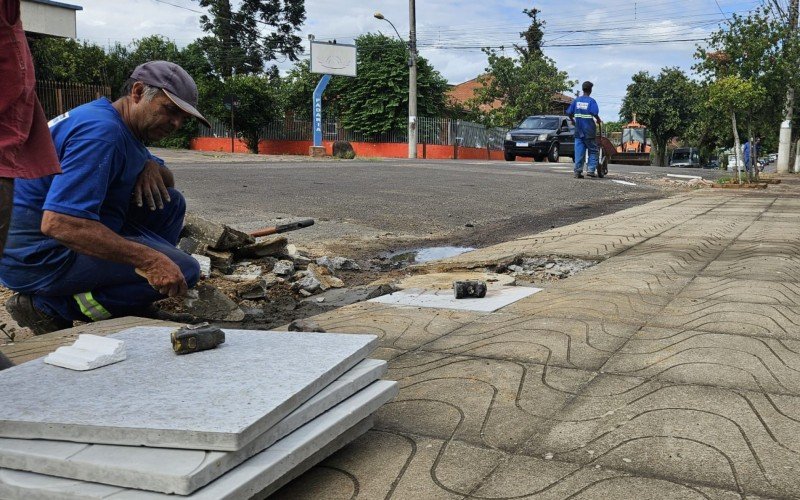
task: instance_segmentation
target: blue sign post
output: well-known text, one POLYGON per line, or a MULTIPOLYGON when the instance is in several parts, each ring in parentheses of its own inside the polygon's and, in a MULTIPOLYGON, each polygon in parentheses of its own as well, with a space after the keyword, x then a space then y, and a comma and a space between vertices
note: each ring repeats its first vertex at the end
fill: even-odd
POLYGON ((314 147, 322 147, 322 95, 324 91, 329 83, 331 78, 331 74, 324 74, 315 89, 313 96, 313 128, 314 132, 313 137, 314 143, 314 147))

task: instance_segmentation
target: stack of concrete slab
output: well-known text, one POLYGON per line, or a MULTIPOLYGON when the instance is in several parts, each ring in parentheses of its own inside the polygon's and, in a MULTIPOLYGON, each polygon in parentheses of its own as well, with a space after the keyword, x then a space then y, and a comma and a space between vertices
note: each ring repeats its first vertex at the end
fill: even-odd
POLYGON ((143 327, 122 331, 112 337, 126 342, 127 360, 95 370, 80 372, 46 364, 40 359, 0 372, 0 499, 140 499, 177 498, 232 499, 263 498, 369 429, 373 412, 397 394, 397 382, 379 380, 386 372, 386 362, 366 358, 378 344, 375 336, 322 333, 297 333, 226 330, 226 342, 215 349, 177 357, 171 350, 169 328, 143 327))

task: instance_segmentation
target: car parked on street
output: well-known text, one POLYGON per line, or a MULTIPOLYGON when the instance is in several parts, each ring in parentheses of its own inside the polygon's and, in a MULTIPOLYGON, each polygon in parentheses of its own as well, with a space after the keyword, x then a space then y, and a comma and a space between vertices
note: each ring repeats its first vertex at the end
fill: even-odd
POLYGON ((689 148, 677 148, 673 150, 670 158, 669 165, 671 167, 690 167, 697 168, 701 167, 701 163, 699 151, 697 148, 687 147, 689 148))
POLYGON ((513 129, 506 134, 504 145, 504 160, 513 162, 517 156, 531 157, 536 161, 543 161, 545 157, 551 162, 558 162, 561 156, 574 157, 574 127, 567 116, 559 115, 538 115, 527 117, 517 128, 513 129))

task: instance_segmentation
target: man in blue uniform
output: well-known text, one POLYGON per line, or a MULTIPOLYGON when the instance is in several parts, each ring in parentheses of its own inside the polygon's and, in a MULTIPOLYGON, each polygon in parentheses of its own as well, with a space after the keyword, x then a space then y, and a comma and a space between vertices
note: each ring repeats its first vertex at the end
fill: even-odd
POLYGON ((78 107, 52 120, 49 125, 63 174, 18 182, 16 186, 12 221, 5 252, 0 262, 0 283, 18 293, 5 302, 9 313, 21 325, 41 334, 71 326, 73 320, 94 321, 126 315, 150 315, 153 301, 183 294, 199 279, 199 266, 195 259, 175 248, 183 222, 185 202, 181 194, 172 188, 172 176, 148 151, 145 145, 162 139, 178 129, 186 117, 193 116, 208 124, 197 109, 197 88, 191 77, 178 65, 164 61, 153 61, 137 66, 128 82, 125 94, 113 103, 103 98, 78 107))
POLYGON ((757 137, 755 140, 755 152, 751 153, 751 149, 751 144, 749 140, 744 144, 743 149, 743 154, 744 158, 745 168, 748 173, 750 172, 751 160, 751 154, 755 157, 756 172, 758 172, 759 167, 757 159, 760 154, 761 148, 761 138, 757 137))
POLYGON ((588 173, 589 177, 595 177, 598 160, 598 149, 596 141, 596 130, 595 119, 598 124, 603 123, 599 117, 599 108, 597 102, 591 97, 593 82, 585 81, 582 85, 583 95, 575 99, 568 108, 567 113, 571 120, 575 125, 575 136, 574 157, 575 161, 574 174, 576 178, 583 178, 583 168, 587 150, 588 152, 588 173))

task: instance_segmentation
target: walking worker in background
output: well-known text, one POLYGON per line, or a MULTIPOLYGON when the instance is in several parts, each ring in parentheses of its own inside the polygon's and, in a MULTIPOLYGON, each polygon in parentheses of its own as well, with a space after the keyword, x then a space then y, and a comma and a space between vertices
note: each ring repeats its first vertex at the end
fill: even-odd
MULTIPOLYGON (((20 10, 20 0, 0 0, 0 74, 2 78, 0 85, 0 254, 5 246, 13 204, 14 178, 31 179, 60 173, 59 161, 48 129, 46 117, 36 94, 35 78, 33 62, 21 21, 20 10)), ((0 353, 0 370, 11 366, 11 362, 0 353)))
POLYGON ((591 97, 593 82, 585 81, 582 85, 583 95, 574 99, 567 111, 568 116, 575 126, 574 167, 574 177, 583 178, 583 169, 587 150, 588 152, 588 161, 587 172, 590 177, 596 177, 596 170, 598 162, 598 148, 596 140, 596 123, 601 125, 602 121, 599 116, 599 108, 597 102, 591 97))
POLYGON ((761 138, 757 136, 755 140, 755 144, 754 153, 751 149, 751 144, 749 140, 744 144, 743 148, 743 152, 745 167, 746 170, 749 174, 750 170, 751 163, 755 164, 756 171, 757 173, 759 168, 758 159, 761 148, 761 138), (753 158, 750 158, 752 154, 753 158))
POLYGON ((73 109, 50 121, 50 132, 61 162, 62 174, 18 183, 15 190, 13 216, 5 253, 0 261, 0 282, 17 293, 6 302, 6 309, 19 324, 41 334, 72 326, 73 320, 96 321, 127 315, 152 316, 157 313, 151 303, 163 298, 182 295, 199 280, 199 264, 189 255, 176 248, 186 209, 184 197, 172 187, 172 174, 156 161, 145 145, 165 138, 180 128, 184 120, 192 116, 204 123, 208 123, 197 109, 198 92, 192 77, 178 65, 165 61, 151 61, 138 66, 132 73, 123 96, 114 102, 101 98, 73 109))

